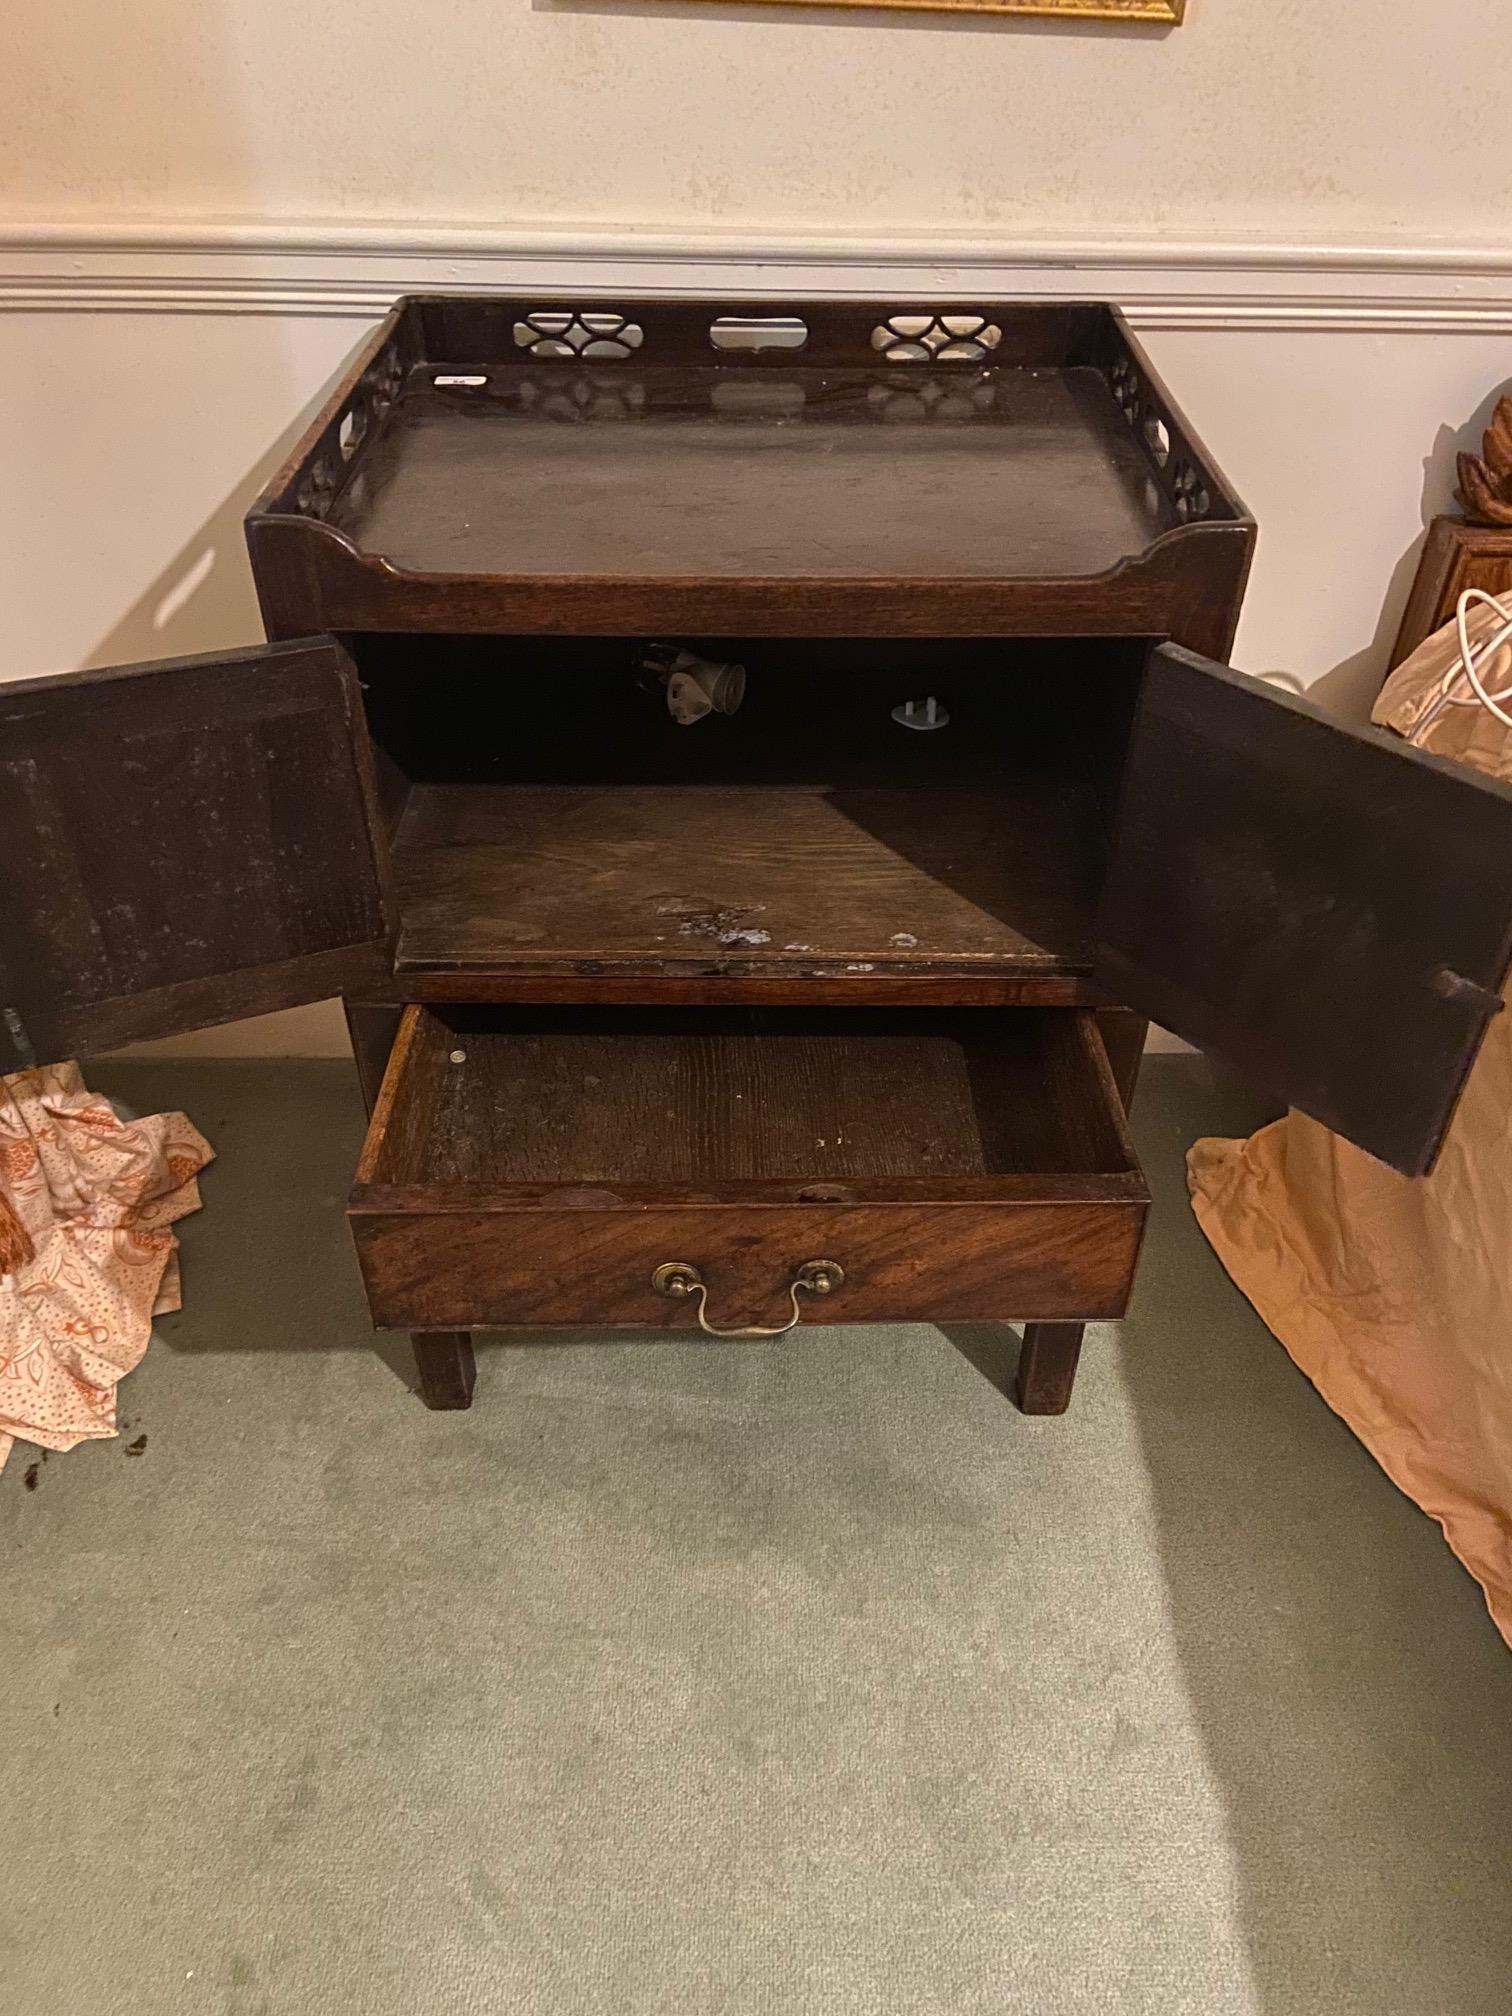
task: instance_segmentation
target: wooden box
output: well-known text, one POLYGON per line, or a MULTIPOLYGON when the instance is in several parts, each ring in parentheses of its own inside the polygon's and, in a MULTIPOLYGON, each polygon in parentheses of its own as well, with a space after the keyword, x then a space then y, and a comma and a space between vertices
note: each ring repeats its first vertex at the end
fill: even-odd
POLYGON ((7 865, 0 1059, 5 1067, 342 993, 373 1118, 350 1209, 374 1320, 412 1331, 431 1403, 467 1404, 473 1328, 700 1325, 714 1334, 772 1334, 803 1320, 1026 1319, 1020 1401, 1053 1412, 1067 1403, 1083 1323, 1125 1307, 1147 1201, 1123 1120, 1148 1016, 1215 1052, 1405 1171, 1429 1167, 1512 956, 1512 794, 1225 669, 1255 528, 1113 310, 1005 303, 406 300, 373 336, 247 522, 270 645, 250 652, 0 687, 0 851, 7 865), (744 705, 686 726, 671 718, 658 669, 677 649, 746 668, 744 705), (939 727, 916 732, 898 712, 930 696, 939 727))
POLYGON ((1447 513, 1436 517, 1431 523, 1391 658, 1392 670, 1454 615, 1461 593, 1474 587, 1499 598, 1512 594, 1512 527, 1481 524, 1447 513))

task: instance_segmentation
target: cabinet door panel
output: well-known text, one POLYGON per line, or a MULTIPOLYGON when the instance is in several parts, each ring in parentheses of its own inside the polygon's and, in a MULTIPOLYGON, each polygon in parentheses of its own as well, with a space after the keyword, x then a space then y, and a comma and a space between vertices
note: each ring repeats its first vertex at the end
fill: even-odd
POLYGON ((1131 740, 1110 865, 1097 925, 1096 978, 1114 994, 1397 1168, 1416 1175, 1431 1167, 1512 959, 1512 790, 1418 750, 1375 728, 1349 728, 1312 705, 1171 645, 1151 652, 1131 740))
POLYGON ((0 1008, 0 1068, 41 1061, 323 998, 387 971, 388 914, 384 845, 374 810, 368 749, 355 673, 333 640, 316 639, 251 651, 0 685, 0 1008))

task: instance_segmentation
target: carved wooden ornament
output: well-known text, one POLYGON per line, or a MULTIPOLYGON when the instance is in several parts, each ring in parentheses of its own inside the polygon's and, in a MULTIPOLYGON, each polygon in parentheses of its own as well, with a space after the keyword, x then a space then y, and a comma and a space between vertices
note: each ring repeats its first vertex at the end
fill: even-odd
POLYGON ((1500 399, 1484 439, 1482 456, 1463 453, 1458 456, 1459 498, 1470 518, 1483 523, 1512 526, 1512 393, 1500 399))

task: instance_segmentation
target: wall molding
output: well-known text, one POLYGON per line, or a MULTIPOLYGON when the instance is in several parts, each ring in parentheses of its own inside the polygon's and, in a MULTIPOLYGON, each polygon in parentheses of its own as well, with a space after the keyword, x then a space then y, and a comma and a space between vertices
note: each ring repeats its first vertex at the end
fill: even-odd
POLYGON ((402 291, 531 288, 563 293, 723 291, 733 295, 997 294, 1049 299, 1114 298, 1143 329, 1512 335, 1512 245, 1503 248, 1395 241, 1309 243, 1255 239, 1192 241, 1147 237, 853 236, 581 227, 503 229, 346 222, 256 226, 174 222, 113 227, 82 223, 0 226, 0 312, 260 315, 373 319, 402 291))

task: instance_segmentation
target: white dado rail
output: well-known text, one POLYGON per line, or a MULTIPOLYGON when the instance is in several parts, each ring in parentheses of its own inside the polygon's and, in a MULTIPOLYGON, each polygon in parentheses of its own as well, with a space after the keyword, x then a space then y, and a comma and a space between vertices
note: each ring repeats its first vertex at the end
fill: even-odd
POLYGON ((1512 334, 1512 249, 1408 242, 1310 243, 1232 239, 1198 242, 1116 237, 998 239, 960 234, 877 238, 594 228, 507 229, 335 224, 212 227, 201 223, 109 227, 81 224, 0 228, 0 310, 374 317, 403 291, 539 287, 543 292, 690 291, 713 287, 748 294, 876 295, 1005 294, 1023 297, 1118 299, 1140 329, 1512 334))

